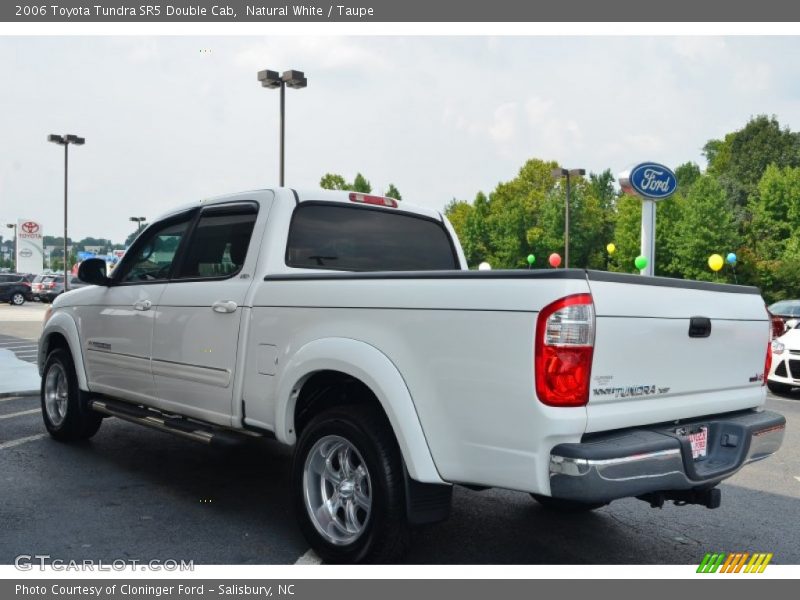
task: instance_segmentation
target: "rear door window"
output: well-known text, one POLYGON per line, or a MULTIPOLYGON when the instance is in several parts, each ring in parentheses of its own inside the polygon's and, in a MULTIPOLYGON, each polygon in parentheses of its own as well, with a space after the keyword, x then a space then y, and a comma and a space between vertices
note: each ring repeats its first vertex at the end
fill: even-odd
POLYGON ((247 204, 230 207, 215 207, 204 211, 199 220, 190 240, 184 257, 175 278, 180 279, 193 279, 228 278, 239 272, 243 267, 257 215, 256 205, 247 204))
POLYGON ((290 227, 286 257, 287 267, 352 271, 410 271, 459 269, 456 254, 448 233, 441 222, 421 216, 385 209, 346 206, 323 203, 300 204, 295 210, 290 227))

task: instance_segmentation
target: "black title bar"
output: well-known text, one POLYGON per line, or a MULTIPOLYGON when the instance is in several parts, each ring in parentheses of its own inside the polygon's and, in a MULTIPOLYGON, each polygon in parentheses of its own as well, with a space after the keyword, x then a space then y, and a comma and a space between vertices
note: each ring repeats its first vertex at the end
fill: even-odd
MULTIPOLYGON (((640 0, 576 0, 564 1, 542 0, 310 0, 303 2, 256 0, 196 0, 192 2, 156 2, 144 0, 3 0, 0 4, 0 22, 310 22, 685 22, 800 22, 800 3, 783 0, 673 0, 669 2, 640 0)), ((659 31, 642 31, 643 34, 657 34, 659 31)))

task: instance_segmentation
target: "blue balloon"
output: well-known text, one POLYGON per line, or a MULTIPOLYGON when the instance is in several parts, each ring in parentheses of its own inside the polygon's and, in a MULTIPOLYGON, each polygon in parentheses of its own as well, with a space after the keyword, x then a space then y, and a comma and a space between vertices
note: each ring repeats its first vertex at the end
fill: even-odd
POLYGON ((737 261, 737 257, 735 253, 731 252, 732 253, 728 253, 726 259, 728 263, 732 265, 736 263, 737 261))

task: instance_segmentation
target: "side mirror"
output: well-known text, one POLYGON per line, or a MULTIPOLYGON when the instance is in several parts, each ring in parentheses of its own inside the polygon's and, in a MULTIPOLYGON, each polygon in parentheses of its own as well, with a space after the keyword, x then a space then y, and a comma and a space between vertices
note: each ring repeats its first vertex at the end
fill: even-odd
POLYGON ((81 262, 78 272, 78 279, 84 282, 92 285, 109 286, 112 280, 106 274, 106 264, 103 259, 95 258, 91 258, 81 262))

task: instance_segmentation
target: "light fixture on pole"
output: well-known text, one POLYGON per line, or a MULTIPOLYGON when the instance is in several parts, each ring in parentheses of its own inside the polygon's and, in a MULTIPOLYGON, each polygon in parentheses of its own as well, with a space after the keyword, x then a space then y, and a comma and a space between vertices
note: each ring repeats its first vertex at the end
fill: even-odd
POLYGON ((145 220, 146 222, 146 217, 131 217, 130 216, 129 221, 138 223, 137 224, 137 237, 141 232, 142 224, 145 220))
POLYGON ((73 134, 62 135, 50 134, 47 141, 64 146, 64 247, 64 291, 68 291, 69 287, 68 268, 68 244, 67 240, 68 222, 68 148, 70 144, 77 145, 83 145, 86 139, 73 134))
POLYGON ((569 209, 570 205, 570 177, 577 177, 585 175, 585 169, 580 168, 574 169, 557 168, 552 170, 552 176, 557 180, 566 178, 565 220, 564 245, 564 267, 569 268, 569 219, 570 213, 569 209))
POLYGON ((13 241, 12 246, 12 253, 14 268, 13 266, 13 271, 16 271, 17 265, 16 253, 16 249, 17 239, 16 240, 17 232, 17 226, 15 223, 6 224, 8 228, 13 229, 14 233, 13 241))
POLYGON ((258 71, 257 77, 263 87, 271 89, 275 89, 280 88, 280 109, 279 156, 279 182, 280 186, 284 186, 285 180, 284 176, 285 120, 285 88, 301 89, 307 87, 307 79, 302 71, 292 70, 285 71, 280 77, 277 71, 267 70, 258 71))

